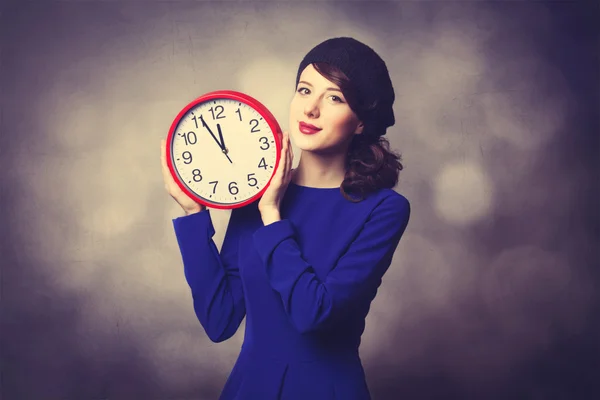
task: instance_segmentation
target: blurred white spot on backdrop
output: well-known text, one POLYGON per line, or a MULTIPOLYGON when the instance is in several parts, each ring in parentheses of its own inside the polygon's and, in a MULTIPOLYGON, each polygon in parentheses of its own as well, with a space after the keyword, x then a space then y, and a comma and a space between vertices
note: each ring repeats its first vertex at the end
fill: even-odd
POLYGON ((481 166, 470 162, 458 162, 445 166, 435 179, 434 186, 434 207, 440 217, 450 223, 462 225, 471 223, 487 216, 491 211, 493 203, 492 183, 481 166))

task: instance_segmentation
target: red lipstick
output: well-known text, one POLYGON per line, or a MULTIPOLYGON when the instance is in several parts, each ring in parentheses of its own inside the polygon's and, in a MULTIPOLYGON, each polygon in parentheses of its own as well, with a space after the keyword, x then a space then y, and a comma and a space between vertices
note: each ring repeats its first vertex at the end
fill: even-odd
POLYGON ((322 129, 310 124, 305 123, 301 121, 300 121, 299 125, 299 129, 302 133, 310 135, 316 133, 322 129))

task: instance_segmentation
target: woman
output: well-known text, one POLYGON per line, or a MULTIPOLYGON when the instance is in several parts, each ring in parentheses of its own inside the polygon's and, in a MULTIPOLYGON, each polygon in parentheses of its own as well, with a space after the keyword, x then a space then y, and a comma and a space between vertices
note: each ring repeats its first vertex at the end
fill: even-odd
POLYGON ((187 214, 172 221, 181 252, 186 279, 191 289, 194 310, 208 337, 215 342, 227 340, 236 332, 243 318, 247 317, 244 341, 237 361, 220 396, 220 400, 367 400, 370 396, 358 351, 367 313, 409 220, 410 204, 405 197, 392 190, 402 169, 400 157, 390 152, 381 137, 395 121, 393 112, 394 92, 385 63, 370 47, 352 38, 332 38, 318 45, 305 56, 298 69, 296 91, 290 105, 289 134, 302 153, 297 169, 291 170, 293 157, 288 133, 284 132, 280 167, 259 202, 232 211, 220 255, 212 239, 214 232, 210 212, 181 192, 169 174, 164 157, 164 139, 161 144, 163 172, 166 188, 187 214))

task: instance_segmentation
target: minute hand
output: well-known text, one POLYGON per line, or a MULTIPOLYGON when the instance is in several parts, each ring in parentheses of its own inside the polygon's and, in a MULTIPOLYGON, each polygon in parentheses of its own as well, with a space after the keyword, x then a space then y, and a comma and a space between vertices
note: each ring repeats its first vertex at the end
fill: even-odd
POLYGON ((200 120, 202 121, 202 125, 206 128, 220 148, 223 149, 223 146, 213 133, 209 127, 204 120, 202 115, 200 115, 200 120))
MULTIPOLYGON (((207 129, 217 144, 218 144, 222 151, 231 163, 233 164, 232 160, 230 158, 227 153, 229 152, 224 148, 224 143, 220 142, 215 136, 209 127, 205 122, 202 116, 200 114, 200 118, 204 127, 207 129)), ((217 126, 219 129, 219 134, 222 141, 222 135, 220 131, 220 127, 218 124, 217 126)))

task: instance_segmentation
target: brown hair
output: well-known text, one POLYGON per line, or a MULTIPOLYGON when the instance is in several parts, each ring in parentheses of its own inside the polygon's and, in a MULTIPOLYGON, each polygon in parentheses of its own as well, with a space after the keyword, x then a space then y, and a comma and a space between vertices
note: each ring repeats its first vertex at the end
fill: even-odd
MULTIPOLYGON (((400 171, 404 168, 401 162, 401 154, 389 150, 389 141, 381 135, 387 128, 378 126, 376 121, 363 120, 364 126, 363 132, 354 136, 349 146, 345 165, 346 171, 344 180, 340 187, 341 194, 348 200, 354 202, 360 202, 368 195, 382 188, 392 188, 397 185, 400 171), (350 197, 352 195, 359 195, 358 199, 350 197)), ((324 77, 339 86, 348 104, 357 116, 365 115, 374 105, 366 105, 362 103, 352 83, 342 71, 328 63, 313 63, 314 68, 324 77)))

